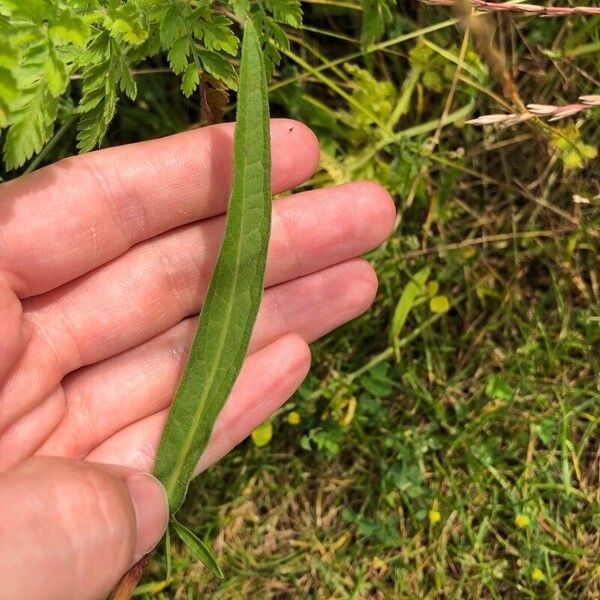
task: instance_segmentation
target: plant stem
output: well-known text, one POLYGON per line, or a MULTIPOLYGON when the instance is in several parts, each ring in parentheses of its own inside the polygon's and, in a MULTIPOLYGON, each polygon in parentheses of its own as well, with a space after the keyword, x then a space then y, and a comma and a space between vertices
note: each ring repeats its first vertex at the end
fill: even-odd
MULTIPOLYGON (((540 16, 553 17, 570 16, 578 14, 587 15, 600 15, 600 7, 587 7, 583 6, 569 7, 563 7, 545 6, 530 4, 513 4, 505 2, 489 2, 485 0, 468 0, 473 7, 480 10, 488 12, 511 12, 524 14, 532 16, 540 16)), ((456 0, 419 0, 425 4, 453 6, 456 0)))

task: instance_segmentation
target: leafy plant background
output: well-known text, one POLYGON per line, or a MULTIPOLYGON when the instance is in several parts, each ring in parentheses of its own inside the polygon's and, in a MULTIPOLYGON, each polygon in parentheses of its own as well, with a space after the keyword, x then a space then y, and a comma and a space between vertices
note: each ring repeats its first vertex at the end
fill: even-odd
MULTIPOLYGON (((226 107, 223 91, 236 88, 239 22, 250 10, 261 29, 271 70, 271 112, 304 120, 319 133, 322 149, 321 168, 307 185, 320 186, 362 178, 380 180, 396 198, 400 216, 392 239, 368 257, 377 269, 381 285, 373 310, 313 346, 314 368, 298 394, 268 423, 194 485, 181 517, 216 553, 228 579, 219 583, 182 547, 176 547, 172 580, 165 581, 161 556, 153 562, 140 592, 151 598, 476 598, 539 597, 592 598, 600 596, 599 423, 600 275, 598 271, 600 110, 544 127, 536 122, 509 129, 477 128, 463 124, 468 117, 504 111, 507 100, 481 52, 455 23, 450 9, 415 2, 323 0, 302 3, 303 26, 298 1, 208 2, 81 0, 0 0, 0 124, 3 129, 4 179, 99 144, 113 145, 176 132, 233 114, 234 90, 226 107)), ((491 17, 498 44, 521 96, 527 103, 564 104, 600 90, 600 18, 537 19, 505 15, 491 17)))

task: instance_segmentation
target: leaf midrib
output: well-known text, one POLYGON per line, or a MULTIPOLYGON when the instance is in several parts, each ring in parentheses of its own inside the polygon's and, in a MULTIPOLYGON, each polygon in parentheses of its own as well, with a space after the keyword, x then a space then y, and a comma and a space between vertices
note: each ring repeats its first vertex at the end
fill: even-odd
MULTIPOLYGON (((219 341, 207 380, 200 397, 192 421, 192 427, 190 427, 178 454, 176 466, 168 480, 166 487, 169 499, 176 488, 179 476, 184 467, 186 459, 196 435, 204 409, 209 392, 212 388, 223 351, 228 337, 222 334, 228 330, 235 303, 230 301, 236 297, 238 291, 239 277, 238 278, 241 258, 241 251, 243 244, 243 235, 239 235, 236 246, 235 265, 233 276, 234 284, 231 288, 231 293, 228 298, 227 318, 221 321, 222 325, 219 329, 219 341)), ((244 199, 246 187, 246 179, 243 175, 240 179, 237 172, 233 176, 240 181, 234 181, 233 191, 238 192, 237 183, 239 186, 239 195, 244 199)), ((249 139, 251 128, 245 127, 243 142, 244 149, 249 139)), ((240 221, 240 230, 244 231, 245 214, 243 210, 240 221)))

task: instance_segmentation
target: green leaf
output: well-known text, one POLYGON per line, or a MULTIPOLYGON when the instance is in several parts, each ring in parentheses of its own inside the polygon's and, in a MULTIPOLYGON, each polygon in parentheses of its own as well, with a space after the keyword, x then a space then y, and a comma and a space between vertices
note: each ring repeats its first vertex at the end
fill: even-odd
POLYGON ((249 0, 232 0, 233 9, 236 16, 240 19, 245 19, 248 15, 250 11, 250 4, 249 0))
POLYGON ((9 8, 12 4, 15 16, 21 16, 29 19, 36 23, 42 24, 47 15, 47 8, 45 0, 27 0, 19 2, 19 1, 8 2, 9 8))
POLYGON ((271 39, 271 41, 278 49, 289 50, 289 40, 284 30, 272 19, 267 17, 264 21, 265 29, 267 33, 271 39))
POLYGON ((271 440, 273 436, 273 425, 271 421, 266 421, 260 425, 252 432, 251 437, 253 442, 256 447, 262 447, 268 444, 271 440))
POLYGON ((184 35, 176 40, 173 44, 167 56, 171 69, 177 74, 183 73, 187 67, 188 63, 188 56, 190 52, 190 39, 188 35, 184 35))
POLYGON ((198 86, 199 82, 199 69, 195 63, 190 63, 186 69, 182 78, 182 90, 183 94, 187 97, 191 96, 198 86))
POLYGON ((21 166, 35 154, 39 152, 52 134, 54 122, 58 112, 58 101, 50 92, 47 86, 42 82, 34 88, 25 105, 11 119, 13 123, 9 130, 5 140, 4 151, 4 161, 8 170, 21 166))
POLYGON ((207 444, 216 419, 230 393, 244 361, 263 291, 265 265, 270 229, 271 202, 269 117, 265 71, 258 34, 249 21, 244 31, 237 119, 234 142, 234 178, 224 238, 203 308, 199 325, 159 446, 154 472, 167 489, 171 513, 175 513, 183 503, 192 474, 200 456, 207 444))
POLYGON ((0 67, 4 67, 10 69, 15 68, 19 65, 20 59, 20 53, 17 48, 13 47, 6 42, 0 40, 0 67))
POLYGON ((187 528, 173 518, 172 523, 175 531, 179 537, 196 559, 200 561, 212 571, 219 579, 224 579, 224 575, 220 567, 211 552, 203 542, 193 533, 187 528))
POLYGON ((369 370, 365 376, 361 378, 360 382, 364 388, 374 396, 383 398, 387 397, 392 393, 393 387, 393 379, 389 372, 390 365, 387 363, 381 363, 369 370))
POLYGON ((61 14, 58 21, 49 26, 48 32, 51 40, 57 44, 66 44, 70 43, 78 47, 85 48, 90 34, 90 29, 86 22, 81 18, 68 12, 61 14))
POLYGON ((362 18, 361 45, 365 47, 379 39, 384 31, 386 23, 390 22, 392 18, 392 11, 394 0, 361 0, 362 10, 362 18))
POLYGON ((100 143, 114 115, 117 99, 116 87, 117 83, 118 63, 115 55, 116 41, 111 39, 105 31, 94 40, 89 56, 94 62, 83 73, 83 96, 77 109, 82 114, 78 127, 78 149, 82 152, 89 151, 100 143))
POLYGON ((235 71, 231 63, 218 53, 204 49, 198 48, 197 54, 205 70, 211 75, 232 89, 236 89, 237 85, 237 79, 235 71))
MULTIPOLYGON (((9 108, 7 104, 0 95, 0 128, 8 127, 9 108)), ((0 179, 1 182, 1 176, 0 179)))
POLYGON ((443 83, 442 79, 438 73, 432 70, 433 71, 426 71, 422 78, 425 88, 434 92, 439 93, 443 92, 443 83))
POLYGON ((66 89, 68 82, 68 74, 66 65, 57 55, 56 51, 53 46, 50 46, 48 56, 45 67, 45 74, 49 89, 53 96, 56 97, 60 96, 66 89))
POLYGON ((515 393, 509 384, 498 374, 491 374, 488 378, 485 389, 485 393, 488 398, 492 400, 503 400, 507 401, 512 399, 514 397, 515 393))
POLYGON ((160 38, 161 42, 165 48, 171 47, 177 39, 185 34, 185 23, 181 17, 180 13, 177 7, 171 6, 164 15, 160 25, 160 38))
POLYGON ((9 103, 16 99, 19 91, 17 81, 11 71, 0 66, 0 98, 9 103))
POLYGON ((82 114, 78 129, 78 147, 81 152, 89 151, 100 144, 114 115, 117 102, 117 86, 131 99, 135 99, 137 91, 136 85, 132 75, 126 53, 127 47, 124 41, 112 38, 105 32, 95 39, 88 55, 92 63, 83 73, 83 96, 78 107, 78 112, 82 114))
POLYGON ((119 84, 119 89, 127 95, 131 100, 135 100, 137 93, 137 86, 128 61, 126 56, 118 44, 113 43, 112 54, 113 54, 112 58, 114 66, 116 82, 119 84))
MULTIPOLYGON (((22 62, 15 75, 20 85, 17 96, 11 104, 2 103, 0 119, 10 127, 4 141, 4 158, 7 170, 21 166, 36 153, 40 151, 51 136, 58 113, 58 101, 49 88, 46 69, 49 53, 49 46, 46 39, 34 43, 24 51, 22 62), (6 114, 8 107, 10 111, 6 114)), ((8 77, 3 80, 7 90, 12 85, 8 77)))
POLYGON ((265 4, 268 10, 273 14, 274 18, 278 21, 297 28, 301 26, 302 22, 302 12, 301 5, 299 0, 265 0, 265 4))
POLYGON ((424 293, 424 286, 430 273, 430 267, 425 267, 417 272, 406 285, 400 297, 393 316, 390 334, 396 353, 398 353, 398 347, 399 335, 402 329, 418 295, 424 293))
POLYGON ((133 45, 138 45, 145 41, 148 35, 147 30, 142 21, 141 15, 134 3, 130 1, 125 4, 118 7, 110 6, 104 22, 111 35, 117 39, 121 38, 125 41, 133 45))
POLYGON ((210 21, 204 20, 200 20, 194 23, 194 34, 198 39, 203 41, 205 46, 210 50, 221 50, 233 56, 237 54, 239 40, 233 33, 231 29, 231 21, 225 17, 219 16, 213 16, 210 21))
POLYGON ((133 594, 134 597, 151 595, 155 595, 164 590, 172 583, 169 579, 166 579, 162 581, 155 581, 142 584, 136 587, 133 594))

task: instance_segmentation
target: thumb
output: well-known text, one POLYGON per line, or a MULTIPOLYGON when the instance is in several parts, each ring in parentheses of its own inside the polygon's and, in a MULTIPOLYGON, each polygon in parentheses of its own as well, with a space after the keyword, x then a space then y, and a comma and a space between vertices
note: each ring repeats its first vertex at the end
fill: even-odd
POLYGON ((155 546, 164 532, 168 518, 166 495, 162 486, 154 477, 122 467, 55 458, 35 457, 0 475, 0 577, 2 598, 103 599, 124 572, 155 546))

